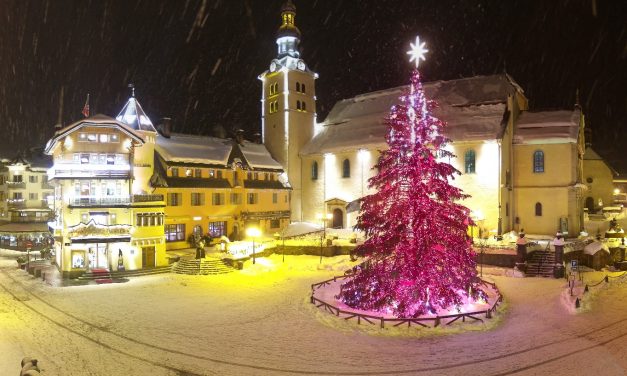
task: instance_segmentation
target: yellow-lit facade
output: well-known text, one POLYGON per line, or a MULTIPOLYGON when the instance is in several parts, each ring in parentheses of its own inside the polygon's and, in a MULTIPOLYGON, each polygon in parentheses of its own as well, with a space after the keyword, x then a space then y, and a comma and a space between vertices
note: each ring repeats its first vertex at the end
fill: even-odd
POLYGON ((57 264, 64 277, 73 278, 93 269, 132 270, 168 265, 165 253, 164 220, 164 201, 162 196, 152 194, 149 179, 153 171, 154 145, 157 134, 154 130, 133 129, 129 125, 103 115, 96 115, 68 126, 58 131, 48 144, 46 152, 53 157, 53 166, 48 172, 49 181, 55 188, 54 195, 56 220, 51 223, 54 233, 57 264))

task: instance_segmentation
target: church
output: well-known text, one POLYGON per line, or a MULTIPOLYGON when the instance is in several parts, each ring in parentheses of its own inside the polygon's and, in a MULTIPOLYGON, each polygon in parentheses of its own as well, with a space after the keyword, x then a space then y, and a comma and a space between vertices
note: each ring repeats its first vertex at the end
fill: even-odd
MULTIPOLYGON (((446 122, 445 134, 451 141, 448 147, 456 157, 449 161, 461 174, 452 182, 472 197, 461 202, 469 208, 478 228, 475 236, 501 235, 507 232, 524 230, 528 233, 548 235, 560 231, 574 238, 583 228, 583 203, 587 187, 582 181, 585 146, 584 133, 584 116, 578 104, 571 110, 533 112, 530 108, 523 89, 507 73, 424 83, 426 95, 440 104, 435 116, 446 122)), ((291 187, 290 209, 292 221, 325 222, 326 227, 350 228, 356 224, 360 199, 373 192, 368 188, 368 179, 376 173, 374 166, 381 151, 386 149, 384 119, 407 87, 398 87, 359 95, 338 101, 324 120, 317 122, 315 84, 318 75, 310 69, 298 50, 301 34, 295 23, 296 7, 288 0, 281 9, 281 23, 276 36, 277 56, 259 77, 262 84, 261 111, 262 140, 273 158, 281 164, 291 187)))

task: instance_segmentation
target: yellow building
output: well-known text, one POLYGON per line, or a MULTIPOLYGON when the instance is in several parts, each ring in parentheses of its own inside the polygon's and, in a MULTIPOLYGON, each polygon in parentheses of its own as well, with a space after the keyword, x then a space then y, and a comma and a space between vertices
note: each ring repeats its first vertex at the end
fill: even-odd
POLYGON ((165 220, 165 233, 168 250, 192 247, 191 238, 209 235, 213 238, 226 236, 233 240, 240 239, 247 227, 254 226, 271 235, 289 224, 289 187, 284 183, 283 168, 270 155, 264 145, 248 142, 239 137, 235 140, 177 134, 170 134, 165 130, 157 139, 155 158, 155 169, 152 182, 155 192, 166 197, 165 220))
POLYGON ((99 115, 80 120, 57 131, 46 147, 46 153, 53 157, 53 165, 48 172, 49 181, 56 188, 54 193, 56 221, 53 225, 56 251, 56 262, 64 277, 74 278, 92 269, 129 270, 167 265, 163 222, 165 204, 162 196, 150 193, 149 179, 152 175, 154 158, 154 146, 157 134, 151 122, 135 98, 131 97, 116 119, 99 115))
POLYGON ((524 112, 517 121, 513 143, 515 166, 513 180, 515 203, 514 211, 516 218, 517 229, 524 229, 527 233, 538 234, 549 234, 560 231, 570 236, 577 236, 583 228, 583 197, 587 187, 582 183, 584 146, 583 132, 584 128, 584 118, 579 106, 573 111, 524 112))

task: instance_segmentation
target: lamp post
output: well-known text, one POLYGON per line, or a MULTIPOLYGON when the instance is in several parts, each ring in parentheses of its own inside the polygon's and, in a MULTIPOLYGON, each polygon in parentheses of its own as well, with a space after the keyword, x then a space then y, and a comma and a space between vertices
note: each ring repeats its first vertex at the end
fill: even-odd
POLYGON ((320 241, 320 264, 322 263, 323 245, 323 240, 326 239, 326 221, 331 219, 332 218, 332 214, 328 213, 324 214, 318 213, 315 217, 322 222, 323 228, 323 234, 320 241))
POLYGON ((261 235, 261 231, 257 228, 255 227, 251 227, 246 229, 246 235, 251 238, 252 238, 252 246, 253 264, 257 263, 256 262, 255 249, 255 238, 259 237, 261 235))

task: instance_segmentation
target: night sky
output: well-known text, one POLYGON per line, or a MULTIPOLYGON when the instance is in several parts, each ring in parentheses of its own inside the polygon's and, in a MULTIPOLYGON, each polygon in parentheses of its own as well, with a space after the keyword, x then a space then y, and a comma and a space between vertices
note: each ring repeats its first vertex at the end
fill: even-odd
MULTIPOLYGON (((162 116, 172 117, 175 132, 211 134, 218 125, 228 130, 242 128, 250 135, 260 130, 260 82, 257 77, 276 55, 275 37, 282 0, 167 0, 0 0, 0 127, 2 134, 1 155, 12 154, 19 148, 41 145, 51 136, 59 115, 61 91, 63 93, 62 122, 66 125, 79 119, 86 95, 91 93, 91 112, 116 116, 129 95, 128 83, 134 83, 138 100, 156 125, 162 116)), ((426 82, 506 72, 523 87, 533 110, 574 108, 577 88, 595 149, 617 169, 627 171, 627 2, 616 0, 547 1, 341 0, 295 0, 297 11, 296 23, 302 33, 301 56, 320 77, 316 83, 318 121, 322 120, 336 101, 362 93, 407 84, 411 67, 405 53, 418 34, 430 51, 420 68, 426 82)))

